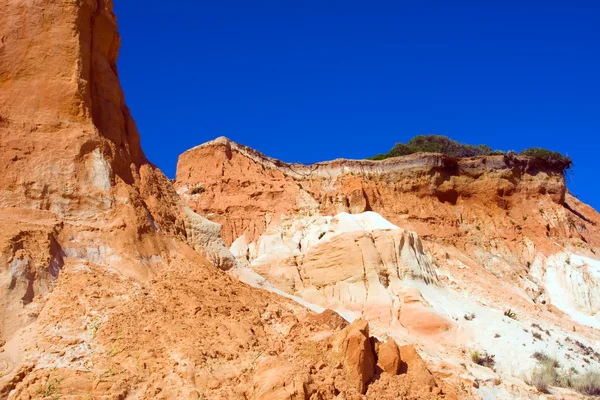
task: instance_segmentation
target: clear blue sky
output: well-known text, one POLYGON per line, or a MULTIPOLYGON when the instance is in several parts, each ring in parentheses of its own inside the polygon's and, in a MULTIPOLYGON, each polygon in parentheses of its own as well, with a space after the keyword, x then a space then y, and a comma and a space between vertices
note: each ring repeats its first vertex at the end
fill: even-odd
POLYGON ((598 156, 600 144, 600 5, 598 1, 506 1, 500 2, 478 1, 260 1, 143 1, 115 0, 122 41, 119 71, 127 101, 138 124, 147 157, 173 178, 178 155, 190 147, 223 135, 285 161, 309 163, 341 157, 363 158, 387 151, 396 143, 424 133, 444 134, 459 141, 518 151, 531 146, 543 147, 569 154, 576 163, 568 188, 583 200, 600 209, 600 176, 598 156))

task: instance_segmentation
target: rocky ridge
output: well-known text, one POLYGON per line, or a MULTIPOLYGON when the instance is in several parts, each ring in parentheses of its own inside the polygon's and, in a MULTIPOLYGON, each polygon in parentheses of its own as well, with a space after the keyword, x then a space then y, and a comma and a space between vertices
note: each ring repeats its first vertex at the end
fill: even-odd
MULTIPOLYGON (((460 203, 477 203, 482 209, 494 204, 507 211, 523 197, 530 199, 544 194, 554 203, 563 205, 567 192, 562 170, 549 162, 529 157, 490 156, 458 159, 440 154, 418 154, 381 161, 340 159, 311 165, 290 164, 265 156, 254 150, 222 137, 191 149, 180 155, 176 178, 178 193, 183 194, 194 210, 202 212, 223 225, 223 237, 228 245, 243 234, 260 235, 271 218, 283 213, 317 209, 323 213, 376 211, 394 222, 411 215, 408 209, 411 204, 392 204, 387 197, 402 196, 413 201, 430 198, 446 206, 443 211, 460 203), (196 185, 203 185, 203 195, 194 197, 191 192, 196 185), (242 206, 248 218, 238 220, 236 215, 242 206)), ((417 214, 423 219, 434 219, 438 215, 428 207, 417 214)))

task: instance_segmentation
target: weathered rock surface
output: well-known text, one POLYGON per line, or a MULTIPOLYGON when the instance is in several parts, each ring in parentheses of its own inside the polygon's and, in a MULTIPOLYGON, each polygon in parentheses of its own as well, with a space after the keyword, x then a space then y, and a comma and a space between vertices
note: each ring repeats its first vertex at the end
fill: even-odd
POLYGON ((187 238, 187 242, 198 252, 208 259, 215 266, 225 271, 233 268, 236 264, 235 258, 225 245, 220 235, 221 229, 220 225, 200 216, 185 206, 185 226, 187 238))
MULTIPOLYGON (((269 228, 284 225, 288 220, 307 215, 335 215, 341 212, 359 213, 367 211, 377 212, 393 224, 417 233, 423 239, 436 264, 446 267, 456 281, 462 280, 494 297, 488 287, 501 287, 504 292, 513 290, 515 283, 536 303, 550 303, 546 289, 556 281, 548 282, 545 270, 549 259, 556 254, 573 253, 596 261, 600 247, 600 215, 567 193, 563 172, 549 161, 525 157, 496 156, 457 159, 437 154, 419 154, 380 161, 358 160, 336 160, 307 166, 287 163, 267 157, 256 151, 222 137, 184 152, 179 158, 176 188, 192 209, 223 225, 222 236, 227 244, 233 244, 234 254, 240 240, 249 245, 259 242, 270 235, 269 228), (191 189, 201 183, 205 189, 204 193, 192 195, 191 189), (471 274, 472 267, 478 270, 477 274, 471 274)), ((583 299, 586 295, 573 293, 573 307, 594 319, 597 314, 583 299)), ((568 282, 559 279, 560 287, 571 293, 568 282)), ((595 275, 589 268, 586 276, 595 275)))
POLYGON ((352 215, 345 213, 332 217, 305 218, 300 220, 282 221, 281 225, 267 230, 255 244, 248 245, 239 239, 232 247, 233 254, 239 257, 240 264, 244 263, 279 288, 311 303, 363 317, 383 328, 402 326, 409 330, 429 335, 444 333, 453 329, 454 324, 431 308, 415 286, 415 282, 437 286, 442 285, 433 265, 426 255, 420 238, 414 233, 398 228, 373 212, 352 215))
MULTIPOLYGON (((564 177, 550 164, 527 158, 498 157, 457 160, 435 154, 380 162, 338 160, 309 167, 283 163, 222 138, 181 155, 176 186, 191 210, 185 207, 168 179, 144 157, 135 124, 124 101, 116 65, 120 41, 111 0, 0 0, 0 223, 0 398, 274 399, 395 398, 429 399, 486 397, 500 375, 468 362, 467 348, 497 349, 498 374, 514 359, 524 368, 534 365, 529 356, 535 350, 556 354, 564 368, 599 363, 591 347, 598 333, 584 325, 594 323, 597 315, 595 262, 598 249, 598 214, 566 193, 564 177), (242 270, 263 273, 279 287, 282 296, 245 285, 231 277, 242 270), (362 319, 349 325, 330 309, 319 316, 284 295, 317 309, 306 300, 350 312, 373 319, 373 329, 362 319), (532 318, 550 332, 548 340, 532 339, 530 322, 532 318), (517 312, 518 321, 501 315, 508 303, 517 312), (376 352, 374 334, 390 337, 376 352), (415 343, 415 347, 392 348, 392 343, 415 343), (566 313, 581 312, 575 323, 566 313), (353 217, 340 212, 364 213, 353 217)), ((501 388, 534 399, 537 393, 519 382, 501 388)))
MULTIPOLYGON (((561 340, 579 341, 586 348, 599 343, 600 314, 594 295, 600 286, 598 270, 600 245, 600 215, 568 193, 561 167, 534 157, 498 156, 457 159, 437 154, 420 154, 378 161, 341 159, 307 166, 279 161, 223 137, 184 152, 179 158, 176 187, 183 200, 196 212, 223 225, 222 236, 242 268, 258 273, 282 291, 319 306, 335 310, 349 319, 366 318, 371 324, 371 333, 404 344, 414 343, 427 360, 455 380, 456 388, 479 382, 475 390, 482 398, 501 391, 506 398, 534 396, 521 378, 536 368, 535 351, 554 355, 565 368, 587 365, 586 369, 600 368, 600 358, 589 359, 577 348, 561 346, 561 340), (463 365, 471 365, 470 352, 475 350, 495 355, 495 377, 482 381, 474 367, 465 372, 463 365), (516 321, 503 315, 509 308, 516 314, 516 321), (494 388, 505 378, 512 382, 494 388)), ((368 394, 391 398, 390 393, 411 398, 405 387, 406 378, 393 379, 386 373, 369 387, 368 394)), ((440 395, 434 386, 419 395, 423 398, 440 395)))
POLYGON ((296 373, 294 366, 283 360, 274 357, 270 357, 263 360, 257 367, 257 371, 255 375, 254 392, 252 398, 258 400, 278 400, 282 399, 291 400, 304 400, 308 398, 308 394, 306 388, 310 375, 308 373, 303 376, 296 373))
MULTIPOLYGON (((337 355, 329 340, 345 327, 331 315, 319 317, 300 305, 275 294, 247 286, 216 268, 229 269, 235 261, 219 239, 219 226, 185 209, 169 180, 143 156, 135 124, 125 104, 116 67, 120 41, 112 1, 4 0, 0 2, 0 168, 0 337, 0 399, 63 398, 168 399, 181 398, 239 399, 250 398, 350 398, 361 394, 350 376, 337 368, 337 355)), ((360 357, 355 367, 362 368, 360 357)))
POLYGON ((371 342, 369 336, 368 323, 364 320, 356 320, 344 331, 340 335, 334 345, 343 356, 345 367, 355 383, 359 393, 365 393, 368 385, 375 371, 375 359, 371 342))
MULTIPOLYGON (((189 150, 179 156, 176 187, 194 210, 223 225, 223 239, 229 244, 245 233, 253 242, 268 225, 282 216, 318 210, 324 215, 333 215, 343 212, 358 213, 374 210, 396 225, 410 223, 409 228, 423 234, 425 227, 439 226, 436 236, 451 237, 460 231, 458 222, 473 223, 489 206, 506 211, 513 207, 522 205, 521 200, 546 195, 550 203, 562 205, 566 195, 566 188, 562 172, 544 161, 525 157, 508 157, 500 156, 458 159, 436 154, 420 154, 381 161, 357 160, 337 160, 310 165, 290 164, 268 157, 254 150, 222 137, 189 150), (202 194, 191 195, 192 189, 201 183, 205 190, 202 194), (468 209, 471 203, 475 209, 468 209)), ((514 229, 507 220, 507 228, 514 229)))
POLYGON ((444 389, 437 387, 433 376, 426 366, 425 363, 416 351, 413 346, 404 346, 400 348, 400 356, 402 360, 400 366, 400 374, 396 375, 387 373, 381 375, 381 377, 369 387, 367 394, 370 397, 376 397, 382 399, 395 399, 399 398, 415 400, 420 399, 436 399, 441 397, 451 399, 457 396, 452 392, 452 388, 444 389))
POLYGON ((411 379, 424 387, 432 389, 436 386, 435 381, 432 375, 429 371, 425 363, 412 345, 401 346, 399 350, 401 362, 400 369, 400 373, 402 374, 406 373, 408 378, 411 379))
POLYGON ((376 346, 377 362, 377 367, 383 372, 394 375, 398 375, 400 373, 400 369, 402 361, 400 355, 400 351, 395 341, 390 339, 376 346))
MULTIPOLYGON (((547 304, 551 302, 547 288, 557 285, 572 296, 571 308, 584 315, 576 320, 600 327, 597 310, 586 303, 584 293, 573 293, 573 286, 563 279, 557 280, 545 273, 556 254, 573 254, 597 261, 600 250, 600 215, 567 192, 562 170, 550 162, 534 158, 499 156, 458 159, 436 154, 419 154, 380 161, 358 160, 336 160, 307 166, 287 163, 267 157, 247 147, 220 138, 184 152, 179 159, 176 185, 178 192, 193 210, 223 225, 222 237, 235 253, 240 241, 251 246, 269 236, 269 228, 283 225, 300 216, 333 216, 341 212, 360 213, 367 211, 377 212, 394 225, 415 232, 423 239, 435 263, 446 268, 456 282, 463 281, 483 292, 489 298, 500 297, 490 287, 509 292, 517 285, 532 302, 547 304), (204 193, 191 195, 192 187, 203 184, 204 193)), ((591 267, 585 274, 594 287, 599 283, 591 267)), ((520 307, 528 307, 527 302, 517 300, 520 307)))

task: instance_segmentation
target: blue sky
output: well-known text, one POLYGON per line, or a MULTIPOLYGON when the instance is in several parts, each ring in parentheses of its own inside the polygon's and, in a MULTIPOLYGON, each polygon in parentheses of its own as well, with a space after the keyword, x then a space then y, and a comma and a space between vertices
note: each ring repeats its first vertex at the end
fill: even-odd
POLYGON ((119 72, 129 105, 140 130, 143 147, 149 159, 173 178, 178 155, 191 147, 223 135, 284 161, 309 163, 342 157, 363 158, 387 151, 397 142, 403 142, 418 134, 438 133, 459 141, 518 151, 534 145, 569 154, 576 164, 568 185, 573 194, 600 209, 600 178, 596 156, 600 142, 600 2, 566 1, 558 2, 506 1, 502 2, 426 1, 185 1, 169 2, 150 0, 139 2, 116 0, 116 9, 122 40, 119 72))

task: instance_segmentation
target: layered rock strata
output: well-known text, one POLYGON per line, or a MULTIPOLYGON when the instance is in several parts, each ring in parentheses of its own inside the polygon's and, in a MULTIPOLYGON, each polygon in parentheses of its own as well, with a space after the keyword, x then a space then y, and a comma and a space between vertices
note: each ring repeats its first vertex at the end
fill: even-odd
POLYGON ((299 305, 280 296, 244 285, 220 270, 230 268, 234 261, 219 237, 219 227, 184 207, 168 179, 144 157, 136 126, 125 103, 116 66, 120 42, 112 0, 6 0, 0 1, 0 182, 0 384, 1 399, 62 398, 127 398, 150 399, 195 398, 226 399, 310 398, 331 399, 337 396, 361 396, 366 387, 357 387, 348 369, 337 369, 337 355, 327 343, 328 338, 347 329, 299 305), (271 382, 264 372, 272 369, 285 372, 271 382))
MULTIPOLYGON (((264 288, 270 285, 300 301, 334 309, 349 319, 364 318, 371 322, 371 330, 378 338, 393 338, 399 344, 415 344, 437 372, 472 382, 479 397, 536 398, 523 380, 539 367, 534 355, 551 354, 561 366, 559 373, 567 374, 571 368, 593 371, 600 367, 600 355, 587 351, 599 343, 600 314, 593 296, 599 286, 600 215, 567 192, 562 166, 536 158, 507 155, 458 159, 438 154, 418 154, 379 161, 341 159, 307 166, 279 161, 223 137, 184 152, 179 159, 176 184, 177 192, 191 209, 222 225, 221 235, 238 262, 233 275, 248 278, 251 271, 265 278, 264 288), (472 354, 491 356, 493 368, 481 368, 472 354)), ((567 389, 551 389, 556 396, 578 397, 567 389)), ((384 378, 374 383, 393 391, 384 378)))

